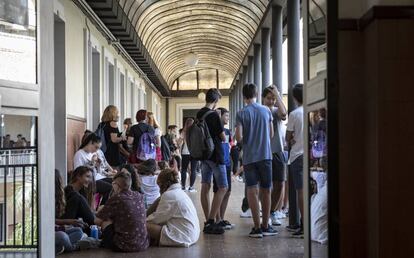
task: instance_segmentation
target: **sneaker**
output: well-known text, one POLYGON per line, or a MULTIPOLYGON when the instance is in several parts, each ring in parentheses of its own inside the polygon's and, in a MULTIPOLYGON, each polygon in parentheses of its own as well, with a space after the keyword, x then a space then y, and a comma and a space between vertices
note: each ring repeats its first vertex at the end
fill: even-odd
POLYGON ((251 218, 252 216, 251 210, 249 208, 247 211, 243 212, 240 214, 240 218, 251 218))
POLYGON ((272 229, 274 228, 270 225, 269 224, 267 228, 265 228, 262 226, 261 230, 263 234, 263 236, 273 236, 278 234, 278 231, 274 229, 272 229))
POLYGON ((286 227, 287 231, 292 232, 296 232, 299 228, 300 230, 300 226, 298 225, 289 225, 287 226, 286 227))
POLYGON ((193 187, 189 187, 188 190, 188 192, 195 193, 198 191, 193 187))
POLYGON ((254 238, 263 238, 263 233, 261 229, 260 228, 258 229, 252 228, 252 230, 249 235, 249 237, 254 238))
POLYGON ((77 243, 79 246, 80 250, 96 249, 100 247, 101 241, 101 240, 92 237, 89 237, 82 239, 77 243))
POLYGON ((243 177, 239 176, 237 176, 236 179, 238 182, 243 182, 243 177))
POLYGON ((221 222, 225 225, 225 229, 228 230, 232 229, 235 225, 236 224, 233 224, 226 220, 224 220, 221 222))
POLYGON ((297 231, 292 234, 292 237, 297 238, 304 238, 304 234, 303 229, 301 226, 297 231))
POLYGON ((55 250, 56 252, 56 256, 64 253, 65 249, 63 245, 60 250, 55 250))
POLYGON ((280 226, 282 224, 281 221, 279 221, 277 214, 277 212, 271 212, 271 225, 276 226, 280 226))
POLYGON ((286 217, 285 213, 284 213, 280 211, 276 211, 276 216, 278 219, 282 219, 286 218, 286 217))
POLYGON ((206 222, 205 221, 205 225, 203 231, 206 234, 223 234, 225 232, 224 228, 220 226, 220 225, 213 222, 212 223, 206 222))

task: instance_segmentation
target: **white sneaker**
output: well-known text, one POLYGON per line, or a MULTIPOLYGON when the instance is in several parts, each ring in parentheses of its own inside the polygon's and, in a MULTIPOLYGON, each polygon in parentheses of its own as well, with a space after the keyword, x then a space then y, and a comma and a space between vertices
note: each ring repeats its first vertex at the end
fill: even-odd
POLYGON ((282 224, 280 220, 278 219, 277 214, 276 212, 272 212, 271 217, 270 215, 270 220, 269 224, 275 226, 280 226, 282 224))
POLYGON ((242 182, 243 182, 243 178, 241 176, 237 176, 236 179, 237 181, 242 182))
POLYGON ((188 192, 192 193, 196 193, 198 191, 193 187, 189 187, 188 190, 188 192))
POLYGON ((240 215, 240 218, 251 218, 252 216, 251 210, 249 208, 246 212, 242 212, 240 215))
POLYGON ((286 218, 286 214, 282 213, 284 212, 276 211, 276 215, 277 219, 282 219, 286 218))

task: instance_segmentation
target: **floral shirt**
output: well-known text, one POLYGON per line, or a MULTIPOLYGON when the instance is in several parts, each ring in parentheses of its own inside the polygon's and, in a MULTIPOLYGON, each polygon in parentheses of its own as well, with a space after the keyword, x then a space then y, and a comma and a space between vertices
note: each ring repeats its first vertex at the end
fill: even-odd
POLYGON ((98 212, 97 217, 103 220, 107 220, 109 219, 113 221, 114 231, 114 244, 123 251, 142 251, 149 247, 149 239, 146 227, 146 214, 143 197, 141 193, 133 191, 124 191, 111 197, 107 202, 101 211, 98 212))

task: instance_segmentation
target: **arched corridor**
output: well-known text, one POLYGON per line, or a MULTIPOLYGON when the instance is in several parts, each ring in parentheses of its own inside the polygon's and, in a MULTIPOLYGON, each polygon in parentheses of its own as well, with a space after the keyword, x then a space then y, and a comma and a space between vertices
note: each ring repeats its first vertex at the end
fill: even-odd
POLYGON ((105 257, 202 257, 407 258, 414 257, 414 241, 411 235, 414 128, 411 112, 414 108, 414 0, 0 0, 0 258, 105 257), (247 218, 240 217, 242 211, 253 215, 247 218))

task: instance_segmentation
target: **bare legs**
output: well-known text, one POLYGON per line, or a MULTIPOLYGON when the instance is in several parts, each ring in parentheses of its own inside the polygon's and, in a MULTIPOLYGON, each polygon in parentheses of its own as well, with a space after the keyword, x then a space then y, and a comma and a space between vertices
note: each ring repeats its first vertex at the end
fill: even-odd
POLYGON ((225 194, 222 201, 220 208, 220 210, 217 214, 216 219, 216 221, 220 221, 224 219, 224 218, 228 203, 231 192, 231 191, 228 190, 225 194))
POLYGON ((147 222, 146 224, 148 233, 150 237, 150 244, 153 246, 158 246, 159 244, 161 234, 162 226, 160 226, 160 225, 147 222))
POLYGON ((262 226, 267 229, 270 212, 271 196, 271 191, 270 189, 260 188, 260 191, 259 190, 257 186, 252 186, 247 188, 247 194, 249 206, 252 212, 252 214, 254 225, 256 229, 260 228, 260 213, 259 196, 259 192, 260 192, 260 196, 262 207, 262 226))
POLYGON ((210 184, 204 183, 202 183, 201 188, 201 192, 200 196, 201 204, 205 217, 206 221, 207 221, 209 216, 210 210, 210 203, 209 199, 210 184))
POLYGON ((284 187, 285 183, 283 182, 277 181, 273 181, 273 189, 271 195, 271 211, 273 212, 278 210, 282 208, 283 204, 284 196, 284 191, 285 191, 284 187))

